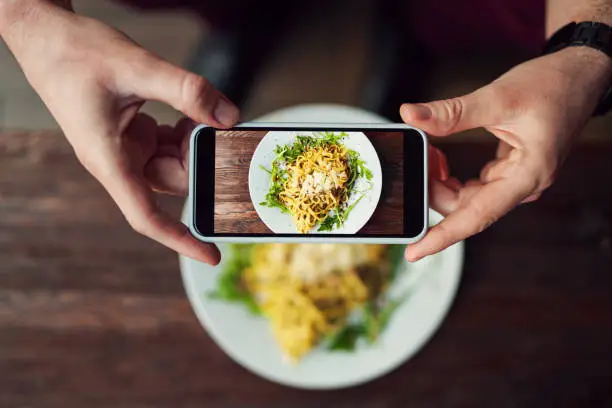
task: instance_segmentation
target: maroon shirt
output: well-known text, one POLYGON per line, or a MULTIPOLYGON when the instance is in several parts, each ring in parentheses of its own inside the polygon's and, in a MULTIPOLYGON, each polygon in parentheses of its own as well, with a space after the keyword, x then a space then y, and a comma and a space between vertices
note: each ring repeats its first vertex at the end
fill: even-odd
MULTIPOLYGON (((405 19, 410 23, 417 38, 431 52, 437 55, 470 51, 498 51, 519 50, 536 53, 540 50, 544 42, 545 0, 398 0, 404 9, 405 19)), ((264 0, 255 1, 249 0, 123 0, 124 2, 146 9, 173 8, 190 8, 207 20, 214 26, 230 26, 235 23, 240 24, 240 18, 262 18, 256 15, 278 18, 282 18, 283 8, 293 3, 289 0, 282 1, 264 0)))
POLYGON ((545 0, 430 0, 428 1, 413 1, 409 2, 407 15, 411 16, 411 22, 415 27, 418 38, 429 50, 442 55, 453 52, 498 50, 503 52, 509 49, 539 53, 545 41, 545 0))

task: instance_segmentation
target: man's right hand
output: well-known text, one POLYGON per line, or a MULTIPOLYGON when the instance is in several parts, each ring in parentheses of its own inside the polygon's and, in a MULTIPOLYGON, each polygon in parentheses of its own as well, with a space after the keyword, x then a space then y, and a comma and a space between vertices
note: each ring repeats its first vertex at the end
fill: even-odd
POLYGON ((137 112, 148 99, 167 103, 193 120, 220 128, 232 127, 239 118, 239 110, 204 78, 174 66, 140 47, 125 35, 95 20, 77 15, 43 0, 0 0, 0 33, 17 59, 30 83, 40 96, 62 129, 81 163, 108 191, 134 229, 178 252, 195 259, 214 264, 219 261, 219 252, 214 246, 197 241, 183 224, 158 209, 153 189, 178 194, 186 194, 188 180, 187 141, 191 127, 188 121, 183 120, 174 127, 158 125, 152 118, 137 112))

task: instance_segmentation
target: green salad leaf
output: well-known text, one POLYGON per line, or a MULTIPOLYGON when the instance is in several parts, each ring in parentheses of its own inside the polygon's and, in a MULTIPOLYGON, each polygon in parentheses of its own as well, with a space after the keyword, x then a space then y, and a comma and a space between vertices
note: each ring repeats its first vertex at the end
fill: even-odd
MULTIPOLYGON (((351 351, 355 349, 358 340, 362 338, 369 344, 373 344, 387 327, 393 315, 396 311, 409 297, 412 292, 408 292, 400 296, 393 298, 384 297, 370 301, 362 309, 361 314, 357 320, 351 323, 340 330, 330 335, 325 343, 328 350, 338 350, 351 351)), ((390 263, 391 272, 389 278, 389 283, 393 282, 404 261, 404 246, 400 245, 391 245, 387 254, 387 258, 390 263)))
POLYGON ((351 211, 357 204, 366 194, 362 194, 358 199, 349 206, 345 208, 340 208, 329 214, 321 223, 318 229, 319 232, 324 231, 330 231, 334 229, 332 228, 337 228, 341 227, 351 211))
POLYGON ((389 247, 388 254, 388 259, 390 263, 390 282, 394 281, 401 267, 405 261, 404 255, 405 251, 405 245, 393 245, 389 247))
POLYGON ((364 327, 360 324, 348 324, 341 329, 328 336, 326 348, 333 351, 354 351, 357 341, 364 333, 364 327))
POLYGON ((251 263, 251 251, 254 244, 235 244, 230 246, 231 253, 225 266, 218 278, 216 290, 207 294, 212 299, 224 300, 229 302, 240 303, 244 304, 252 314, 261 314, 260 309, 250 293, 244 287, 242 281, 242 274, 245 268, 249 267, 251 263))

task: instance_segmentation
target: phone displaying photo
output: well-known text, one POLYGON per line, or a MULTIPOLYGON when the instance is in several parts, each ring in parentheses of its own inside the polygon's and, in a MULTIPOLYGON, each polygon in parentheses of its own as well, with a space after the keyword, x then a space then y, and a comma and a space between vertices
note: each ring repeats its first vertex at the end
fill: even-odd
POLYGON ((350 239, 372 242, 398 243, 414 242, 423 236, 427 228, 427 141, 422 131, 405 125, 366 125, 268 124, 258 123, 241 125, 229 130, 222 130, 201 126, 194 130, 191 141, 190 182, 191 232, 200 239, 210 241, 301 241, 331 242, 350 239))

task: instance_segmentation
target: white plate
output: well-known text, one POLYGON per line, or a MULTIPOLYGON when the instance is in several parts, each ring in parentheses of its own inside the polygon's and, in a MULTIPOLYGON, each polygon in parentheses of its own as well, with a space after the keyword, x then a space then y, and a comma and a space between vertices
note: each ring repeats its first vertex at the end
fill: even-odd
MULTIPOLYGON (((259 166, 270 169, 275 156, 274 149, 280 145, 293 144, 296 140, 296 135, 311 135, 313 132, 297 131, 270 131, 262 139, 255 150, 250 164, 248 181, 250 196, 257 213, 266 226, 275 233, 294 233, 298 232, 290 214, 283 213, 278 209, 260 205, 270 188, 270 175, 259 166)), ((371 181, 372 186, 361 200, 354 207, 343 225, 339 228, 321 233, 346 234, 355 234, 366 224, 373 214, 379 201, 382 189, 382 172, 379 159, 374 147, 363 132, 346 132, 347 136, 340 142, 348 148, 357 151, 367 167, 371 170, 373 177, 371 181)), ((364 191, 368 186, 368 182, 361 176, 355 184, 355 191, 364 191)), ((359 196, 353 193, 347 204, 351 205, 359 196)), ((317 232, 315 227, 311 232, 317 232)))
MULTIPOLYGON (((398 308, 378 342, 374 346, 361 345, 353 353, 333 352, 318 349, 309 354, 298 366, 284 365, 280 351, 272 336, 268 323, 263 317, 253 317, 239 305, 209 299, 205 294, 216 288, 218 275, 224 266, 227 253, 227 246, 219 245, 223 258, 220 266, 212 267, 184 257, 180 257, 181 272, 188 297, 199 320, 218 345, 235 361, 256 374, 271 381, 294 387, 310 389, 333 389, 357 385, 377 378, 393 370, 419 351, 435 332, 445 317, 454 298, 460 278, 463 261, 463 243, 459 243, 436 255, 413 264, 403 263, 404 272, 390 290, 399 294, 412 287, 412 296, 398 308)), ((429 213, 431 222, 438 222, 442 217, 433 211, 429 213)))

